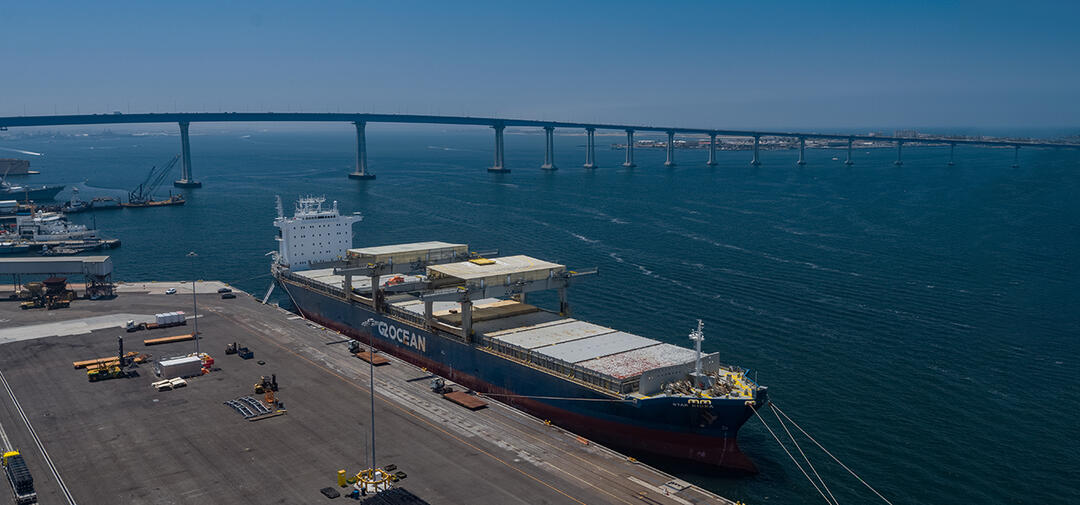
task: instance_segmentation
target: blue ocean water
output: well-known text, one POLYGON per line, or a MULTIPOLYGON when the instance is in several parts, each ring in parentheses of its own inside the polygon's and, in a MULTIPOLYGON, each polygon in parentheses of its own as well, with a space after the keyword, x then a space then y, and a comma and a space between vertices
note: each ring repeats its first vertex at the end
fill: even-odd
MULTIPOLYGON (((780 408, 894 503, 1080 503, 1080 429, 1072 416, 1080 409, 1078 258, 1080 240, 1080 153, 1021 150, 1020 168, 1012 168, 1012 150, 957 147, 957 166, 946 167, 947 148, 905 147, 905 166, 893 166, 894 150, 858 150, 853 168, 831 159, 841 151, 807 150, 807 166, 795 167, 796 151, 763 151, 763 166, 751 168, 747 152, 719 152, 719 166, 704 167, 704 150, 677 151, 677 168, 663 168, 663 150, 636 150, 637 169, 621 168, 623 152, 605 147, 622 137, 597 137, 599 170, 584 171, 584 137, 557 136, 557 173, 541 172, 543 135, 507 134, 507 174, 491 174, 491 132, 385 131, 369 125, 369 160, 379 179, 367 182, 347 181, 354 149, 351 129, 291 132, 236 129, 192 136, 193 169, 204 188, 186 191, 185 207, 122 210, 74 216, 124 243, 113 253, 118 279, 134 280, 191 278, 222 279, 261 295, 269 285, 267 252, 275 249, 274 195, 281 195, 287 206, 300 194, 322 195, 366 217, 355 229, 358 246, 426 240, 466 242, 475 248, 533 255, 578 267, 599 266, 600 276, 577 285, 570 295, 576 317, 681 345, 698 317, 705 321, 705 350, 753 370, 780 408)), ((83 197, 123 194, 178 151, 177 136, 90 136, 0 140, 0 146, 43 153, 32 162, 43 173, 23 181, 77 184, 83 197)), ((812 503, 822 499, 756 418, 741 430, 741 447, 763 470, 755 477, 721 476, 708 469, 665 463, 663 468, 730 498, 756 503, 812 503)), ((874 495, 800 439, 840 503, 870 503, 874 495)), ((770 412, 762 412, 775 431, 780 429, 770 412)))

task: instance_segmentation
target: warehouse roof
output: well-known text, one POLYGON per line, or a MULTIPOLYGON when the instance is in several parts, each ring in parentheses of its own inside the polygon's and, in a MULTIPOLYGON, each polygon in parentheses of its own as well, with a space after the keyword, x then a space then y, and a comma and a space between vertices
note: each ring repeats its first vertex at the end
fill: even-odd
POLYGON ((36 274, 45 275, 78 274, 105 276, 112 274, 112 262, 110 256, 87 256, 83 257, 24 257, 0 258, 0 275, 32 275, 36 274))

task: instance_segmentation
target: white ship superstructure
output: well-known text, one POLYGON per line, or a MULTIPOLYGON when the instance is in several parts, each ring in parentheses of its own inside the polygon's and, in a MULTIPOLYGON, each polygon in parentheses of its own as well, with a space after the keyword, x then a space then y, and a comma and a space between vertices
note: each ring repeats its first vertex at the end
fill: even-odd
POLYGON ((97 238, 95 230, 88 229, 85 225, 74 224, 67 220, 62 213, 52 212, 44 212, 40 211, 30 216, 21 216, 17 218, 17 233, 20 239, 39 241, 84 240, 97 238))
POLYGON ((278 216, 273 223, 279 230, 277 239, 279 244, 276 263, 297 270, 309 269, 312 265, 344 260, 352 243, 352 225, 363 218, 358 215, 341 216, 338 209, 338 202, 334 201, 331 207, 324 209, 325 197, 306 197, 298 200, 293 217, 285 217, 279 197, 278 202, 278 216))

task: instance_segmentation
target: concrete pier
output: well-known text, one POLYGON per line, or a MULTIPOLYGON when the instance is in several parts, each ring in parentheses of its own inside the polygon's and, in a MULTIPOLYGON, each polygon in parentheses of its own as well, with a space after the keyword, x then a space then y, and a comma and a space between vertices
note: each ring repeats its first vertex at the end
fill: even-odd
POLYGON ((854 164, 852 157, 852 149, 853 139, 848 137, 847 142, 847 157, 844 163, 845 165, 850 166, 854 164))
POLYGON ((509 173, 511 170, 504 168, 504 133, 505 125, 501 124, 497 124, 491 127, 495 130, 495 145, 493 166, 488 168, 488 172, 501 173, 509 173))
POLYGON ((903 166, 902 153, 902 149, 903 141, 896 141, 897 149, 897 158, 893 165, 899 166, 903 166))
POLYGON ((349 179, 368 180, 375 179, 375 174, 369 173, 366 169, 367 162, 366 151, 366 122, 362 121, 354 122, 356 130, 356 162, 354 172, 349 174, 349 179))
POLYGON ((627 137, 626 152, 625 159, 623 166, 628 168, 632 168, 636 166, 634 162, 634 130, 630 129, 626 130, 627 137))
POLYGON ((668 131, 667 133, 666 156, 666 160, 664 164, 665 167, 672 167, 676 166, 674 159, 674 131, 668 131))
POLYGON ((799 141, 800 142, 799 149, 799 158, 796 165, 802 166, 806 164, 804 156, 805 146, 805 138, 800 136, 799 141))
POLYGON ((1020 147, 1021 146, 1014 146, 1014 161, 1012 167, 1013 168, 1019 168, 1018 154, 1020 147))
POLYGON ((753 153, 753 158, 750 164, 753 166, 760 166, 761 163, 759 159, 759 152, 760 136, 756 135, 754 136, 753 153))
POLYGON ((181 179, 174 181, 174 186, 182 188, 200 188, 202 184, 194 180, 191 174, 191 163, 189 133, 189 127, 190 123, 182 120, 179 124, 182 148, 181 179))
POLYGON ((950 157, 947 166, 954 166, 954 161, 955 143, 950 143, 950 157))
POLYGON ((554 163, 553 144, 553 135, 554 127, 546 126, 544 128, 546 140, 545 157, 545 161, 541 168, 545 170, 551 171, 558 170, 554 163))
POLYGON ((587 137, 586 156, 586 160, 584 166, 587 169, 596 169, 595 154, 595 140, 594 136, 596 128, 588 127, 590 128, 586 128, 587 137))
POLYGON ((716 148, 716 138, 717 136, 714 132, 709 135, 710 139, 709 150, 709 155, 707 163, 707 166, 715 166, 717 163, 715 158, 716 148))

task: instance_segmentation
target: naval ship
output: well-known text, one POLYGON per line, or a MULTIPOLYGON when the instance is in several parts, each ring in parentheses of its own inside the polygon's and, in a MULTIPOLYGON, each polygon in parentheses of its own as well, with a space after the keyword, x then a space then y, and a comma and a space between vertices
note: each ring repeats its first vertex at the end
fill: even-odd
POLYGON ((341 215, 336 201, 328 206, 324 198, 299 198, 293 217, 285 217, 279 197, 277 205, 278 250, 273 254, 272 273, 300 315, 427 370, 604 445, 636 455, 655 455, 710 464, 741 472, 756 473, 755 465, 738 449, 737 431, 768 399, 767 388, 758 385, 743 368, 722 363, 718 353, 701 354, 703 335, 700 320, 690 334, 693 350, 570 317, 567 289, 597 270, 568 270, 566 266, 527 256, 471 252, 467 245, 438 241, 353 248, 353 226, 363 218, 358 215, 341 215), (559 310, 549 310, 527 303, 530 294, 544 291, 558 292, 559 310))

